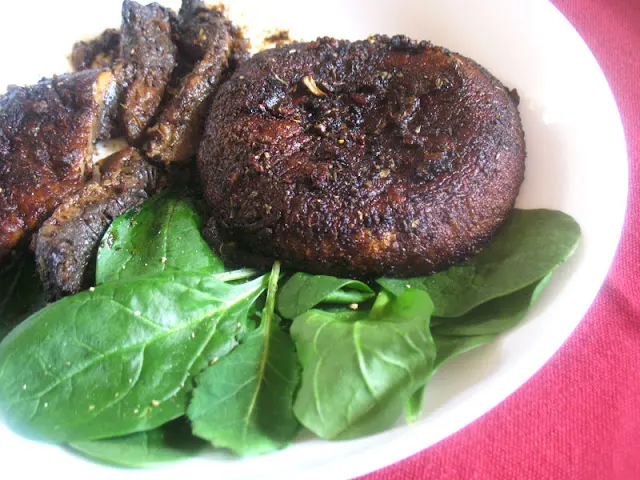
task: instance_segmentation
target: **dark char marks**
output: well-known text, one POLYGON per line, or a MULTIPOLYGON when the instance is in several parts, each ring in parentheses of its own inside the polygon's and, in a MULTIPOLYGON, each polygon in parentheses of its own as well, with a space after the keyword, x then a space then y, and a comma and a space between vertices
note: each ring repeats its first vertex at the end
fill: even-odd
POLYGON ((289 268, 316 273, 364 277, 380 275, 409 276, 428 274, 461 261, 481 250, 500 227, 512 209, 524 176, 525 140, 515 101, 506 88, 494 77, 470 59, 425 42, 418 43, 403 37, 377 36, 365 41, 351 42, 327 38, 260 52, 239 68, 214 99, 197 161, 213 219, 221 240, 263 257, 282 260, 289 268))
POLYGON ((100 167, 101 173, 100 180, 89 183, 76 193, 65 199, 40 229, 36 237, 35 248, 38 271, 49 300, 53 300, 76 293, 92 284, 94 280, 94 260, 100 241, 113 219, 127 210, 144 202, 156 189, 158 177, 158 169, 148 163, 136 149, 129 147, 104 159, 100 167))

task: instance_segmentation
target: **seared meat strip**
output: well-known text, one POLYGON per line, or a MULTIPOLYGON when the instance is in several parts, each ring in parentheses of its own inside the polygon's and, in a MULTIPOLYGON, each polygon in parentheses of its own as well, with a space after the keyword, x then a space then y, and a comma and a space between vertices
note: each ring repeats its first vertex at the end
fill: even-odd
POLYGON ((156 189, 158 173, 155 167, 149 164, 136 149, 130 147, 107 157, 101 166, 101 181, 87 184, 83 189, 67 198, 44 224, 37 234, 35 248, 38 270, 48 298, 54 300, 64 296, 74 294, 87 287, 93 282, 94 269, 92 267, 99 242, 114 218, 131 208, 142 203, 156 189))
POLYGON ((71 62, 75 71, 79 71, 96 68, 102 68, 111 66, 118 57, 120 48, 120 34, 118 30, 114 29, 107 29, 99 36, 89 41, 80 41, 74 44, 71 56, 71 62))
POLYGON ((241 66, 230 80, 223 84, 214 100, 197 160, 206 196, 223 242, 236 242, 238 249, 281 260, 291 269, 315 273, 357 277, 426 275, 460 261, 481 250, 510 214, 524 176, 525 143, 515 99, 499 81, 472 60, 425 42, 419 43, 400 37, 374 37, 366 41, 351 42, 329 38, 263 51, 241 66))
POLYGON ((200 0, 184 0, 179 15, 180 29, 179 44, 185 57, 196 62, 193 70, 183 78, 179 89, 163 110, 156 123, 149 131, 149 140, 146 152, 148 156, 156 161, 166 164, 186 161, 194 155, 200 140, 205 116, 212 96, 225 76, 225 72, 248 55, 248 46, 241 33, 225 16, 221 7, 206 7, 200 0))
POLYGON ((157 113, 171 75, 177 63, 177 48, 172 40, 172 21, 170 12, 156 3, 144 6, 129 0, 124 0, 122 8, 122 20, 120 46, 120 65, 117 69, 121 75, 125 93, 122 105, 122 120, 127 138, 133 145, 139 145, 143 135, 157 113))
POLYGON ((111 112, 117 107, 116 82, 111 71, 89 70, 43 80, 34 86, 22 87, 10 87, 8 92, 0 98, 0 259, 41 224, 65 197, 81 188, 91 170, 93 147, 94 142, 101 132, 109 130, 108 121, 111 112))

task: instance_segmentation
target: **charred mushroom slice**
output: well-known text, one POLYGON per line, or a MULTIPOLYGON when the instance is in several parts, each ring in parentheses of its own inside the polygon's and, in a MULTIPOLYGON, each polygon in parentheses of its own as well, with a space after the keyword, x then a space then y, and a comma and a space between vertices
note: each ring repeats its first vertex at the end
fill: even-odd
POLYGON ((241 32, 231 24, 220 7, 205 7, 201 1, 185 0, 180 11, 180 37, 179 44, 184 55, 196 63, 192 71, 183 78, 180 88, 161 113, 156 124, 149 131, 149 140, 146 152, 149 157, 165 164, 186 161, 195 154, 200 140, 205 115, 211 99, 224 77, 226 71, 247 55, 247 43, 243 38, 241 32))
POLYGON ((43 80, 34 86, 22 87, 10 87, 8 92, 0 98, 0 259, 42 224, 64 198, 81 188, 90 173, 94 141, 105 131, 109 130, 110 113, 117 107, 116 83, 112 71, 89 70, 43 80))
POLYGON ((91 267, 99 242, 113 219, 127 210, 142 203, 155 190, 157 183, 157 170, 144 159, 136 149, 130 147, 108 157, 101 166, 101 181, 87 184, 84 188, 68 198, 59 206, 38 232, 35 244, 35 248, 38 270, 48 298, 52 300, 78 292, 92 283, 94 271, 91 267))
POLYGON ((74 44, 71 56, 71 62, 75 71, 81 71, 96 68, 102 68, 111 66, 119 56, 120 44, 120 34, 118 30, 112 29, 107 29, 99 36, 89 41, 80 41, 74 44))
POLYGON ((120 51, 120 64, 118 68, 125 91, 122 107, 122 121, 126 135, 130 143, 139 145, 145 132, 157 113, 172 73, 177 63, 177 48, 172 40, 172 21, 170 12, 156 3, 144 6, 129 0, 125 0, 122 9, 123 20, 121 28, 120 51))

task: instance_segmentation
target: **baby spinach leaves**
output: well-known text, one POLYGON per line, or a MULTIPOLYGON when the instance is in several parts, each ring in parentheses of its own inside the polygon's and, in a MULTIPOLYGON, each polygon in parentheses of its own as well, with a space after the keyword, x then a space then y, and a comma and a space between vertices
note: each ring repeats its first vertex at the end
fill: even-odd
MULTIPOLYGON (((439 322, 430 329, 435 341, 437 353, 433 373, 446 361, 477 347, 491 342, 499 334, 511 329, 520 322, 546 286, 552 274, 548 273, 543 279, 516 292, 490 300, 458 318, 433 318, 439 322)), ((408 422, 415 420, 421 415, 425 386, 418 389, 410 398, 405 406, 405 411, 408 422)))
POLYGON ((392 279, 382 278, 377 281, 385 288, 395 294, 399 294, 408 287, 422 289, 428 292, 435 304, 434 315, 442 317, 460 317, 479 305, 495 298, 515 292, 541 279, 570 256, 576 249, 580 235, 580 228, 573 218, 562 212, 550 210, 520 210, 516 209, 506 222, 502 230, 492 241, 486 249, 460 266, 455 266, 430 276, 407 279, 392 279))
POLYGON ((429 320, 434 305, 424 291, 409 290, 397 297, 389 300, 381 307, 369 312, 354 311, 334 312, 311 310, 294 319, 291 331, 303 369, 301 385, 294 404, 294 412, 302 424, 322 438, 349 438, 355 433, 359 435, 370 434, 390 426, 398 417, 404 401, 430 374, 436 354, 435 347, 429 331, 429 320), (385 415, 381 417, 384 421, 372 421, 370 413, 384 411, 385 415))
POLYGON ((25 252, 16 255, 7 260, 0 268, 0 341, 25 318, 45 305, 45 297, 41 283, 37 274, 35 260, 33 254, 29 252, 25 252))
POLYGON ((342 279, 331 276, 321 275, 312 275, 307 273, 297 272, 283 286, 278 297, 277 304, 278 311, 284 318, 292 319, 301 314, 322 303, 351 304, 357 304, 373 297, 375 293, 369 286, 359 281, 348 279, 342 279))
POLYGON ((152 197, 138 210, 132 210, 116 218, 104 236, 98 252, 96 274, 96 283, 101 284, 143 275, 150 275, 173 270, 214 273, 225 271, 220 259, 215 256, 200 234, 202 219, 192 201, 173 192, 169 192, 152 197))
POLYGON ((551 272, 541 280, 513 293, 493 299, 456 318, 439 318, 438 324, 432 328, 433 335, 460 336, 470 336, 499 334, 517 325, 525 316, 531 306, 537 299, 551 277, 551 272))
POLYGON ((226 337, 246 331, 245 309, 237 306, 255 302, 265 288, 265 279, 261 277, 250 282, 232 285, 212 277, 183 273, 166 273, 155 277, 139 277, 116 284, 106 284, 52 304, 32 316, 0 344, 0 410, 4 412, 9 426, 29 437, 54 442, 64 442, 121 436, 157 427, 185 413, 187 401, 185 387, 196 372, 194 366, 201 355, 207 351, 219 332, 226 337))
MULTIPOLYGON (((515 211, 488 248, 464 264, 427 277, 404 279, 379 278, 373 287, 360 281, 298 272, 291 275, 281 288, 278 261, 268 276, 251 269, 228 271, 200 236, 201 216, 193 202, 171 191, 116 219, 102 241, 97 262, 97 287, 52 304, 32 315, 0 343, 0 411, 11 428, 29 437, 65 444, 101 462, 130 467, 153 466, 195 455, 206 441, 241 455, 256 455, 283 448, 294 440, 301 424, 325 439, 347 439, 374 433, 392 426, 404 408, 408 421, 420 417, 427 382, 446 360, 486 343, 521 321, 548 281, 553 269, 571 255, 577 244, 580 229, 570 216, 550 210, 515 211)), ((32 257, 25 255, 0 268, 0 339, 13 326, 43 304, 32 257)))
POLYGON ((80 441, 72 443, 70 447, 88 457, 105 464, 133 468, 143 468, 156 467, 194 457, 206 448, 206 443, 192 435, 190 426, 183 417, 153 430, 141 432, 125 436, 93 441, 80 441))
MULTIPOLYGON (((490 342, 499 334, 517 325, 524 317, 549 281, 552 271, 575 251, 580 235, 579 226, 571 217, 561 212, 548 210, 515 210, 501 231, 485 250, 465 263, 427 277, 404 279, 377 279, 380 285, 397 295, 410 289, 417 289, 429 292, 435 304, 432 332, 436 345, 437 355, 434 366, 434 371, 447 360, 479 346, 490 342)), ((404 405, 407 418, 410 422, 420 416, 426 384, 416 390, 404 405)))
POLYGON ((495 339, 498 334, 486 334, 488 335, 464 336, 434 336, 434 340, 436 344, 437 354, 436 360, 434 366, 434 371, 448 360, 471 350, 482 345, 489 343, 495 339))
POLYGON ((460 355, 480 346, 491 342, 496 338, 496 334, 472 336, 462 336, 458 337, 452 336, 439 336, 434 334, 433 336, 436 347, 437 354, 432 373, 426 380, 425 384, 419 387, 409 398, 405 404, 405 416, 408 422, 416 421, 421 416, 425 392, 428 382, 435 371, 446 361, 456 356, 460 355))
POLYGON ((279 275, 279 263, 276 262, 270 276, 269 287, 260 327, 247 335, 241 344, 232 353, 221 359, 199 375, 188 412, 195 435, 210 441, 214 446, 228 448, 241 455, 253 455, 265 453, 282 448, 291 443, 300 428, 292 409, 294 392, 298 382, 299 369, 292 339, 279 328, 278 319, 274 312, 275 297, 279 275))

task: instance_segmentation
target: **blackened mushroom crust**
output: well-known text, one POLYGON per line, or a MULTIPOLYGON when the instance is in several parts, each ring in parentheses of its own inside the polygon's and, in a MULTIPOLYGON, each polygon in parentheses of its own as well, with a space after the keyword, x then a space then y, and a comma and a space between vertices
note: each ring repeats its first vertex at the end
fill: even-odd
POLYGON ((417 43, 404 37, 376 36, 364 41, 352 42, 325 38, 261 52, 239 68, 215 97, 197 160, 211 214, 223 240, 255 254, 283 261, 288 267, 314 273, 356 277, 425 275, 459 262, 480 251, 500 227, 512 209, 524 176, 525 143, 515 97, 494 77, 474 61, 426 42, 417 43))
POLYGON ((241 32, 226 17, 222 7, 207 7, 200 1, 183 1, 179 18, 180 30, 179 43, 185 56, 195 62, 193 69, 185 75, 175 95, 164 107, 155 125, 148 131, 149 139, 146 154, 155 161, 166 165, 177 162, 186 162, 194 156, 197 150, 209 105, 215 91, 231 70, 248 55, 248 45, 241 32))
POLYGON ((23 87, 10 87, 8 92, 0 97, 0 259, 36 230, 66 197, 81 189, 90 173, 94 142, 101 132, 109 129, 108 125, 111 114, 117 107, 116 83, 113 73, 108 70, 88 70, 41 80, 37 85, 23 87))
POLYGON ((141 144, 147 128, 156 116, 172 73, 177 64, 177 49, 172 38, 172 12, 156 3, 145 5, 129 0, 124 0, 122 7, 122 19, 120 41, 119 65, 116 69, 119 73, 120 81, 125 88, 122 109, 122 121, 128 141, 132 144, 141 144))
POLYGON ((34 242, 38 271, 48 299, 54 301, 64 296, 75 294, 94 283, 94 272, 93 263, 100 241, 113 219, 131 208, 141 204, 154 193, 158 183, 159 171, 152 165, 134 148, 128 147, 104 159, 100 164, 101 180, 90 182, 74 194, 65 198, 39 230, 34 242))

